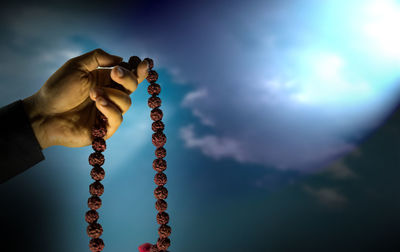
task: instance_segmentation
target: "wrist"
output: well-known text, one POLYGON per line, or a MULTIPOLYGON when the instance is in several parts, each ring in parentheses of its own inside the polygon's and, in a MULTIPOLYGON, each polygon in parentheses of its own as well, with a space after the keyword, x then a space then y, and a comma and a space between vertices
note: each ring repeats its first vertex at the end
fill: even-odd
POLYGON ((35 94, 33 95, 28 97, 22 100, 22 103, 25 111, 27 115, 35 136, 38 141, 42 150, 50 146, 50 144, 48 143, 44 128, 43 126, 44 118, 43 114, 40 111, 37 104, 35 94))

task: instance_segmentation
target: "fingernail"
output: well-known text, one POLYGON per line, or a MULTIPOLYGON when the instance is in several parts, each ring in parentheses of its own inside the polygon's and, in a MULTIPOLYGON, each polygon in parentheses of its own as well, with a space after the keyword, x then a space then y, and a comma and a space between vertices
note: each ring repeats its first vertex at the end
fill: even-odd
POLYGON ((118 77, 123 77, 124 75, 124 71, 119 67, 117 67, 117 73, 118 77))
POLYGON ((146 62, 147 66, 147 71, 151 70, 149 68, 150 65, 148 61, 147 60, 143 60, 146 62))
POLYGON ((90 90, 90 92, 94 99, 96 99, 97 95, 97 94, 96 90, 92 87, 90 90))
POLYGON ((109 103, 102 97, 98 97, 97 100, 102 106, 105 106, 109 103))

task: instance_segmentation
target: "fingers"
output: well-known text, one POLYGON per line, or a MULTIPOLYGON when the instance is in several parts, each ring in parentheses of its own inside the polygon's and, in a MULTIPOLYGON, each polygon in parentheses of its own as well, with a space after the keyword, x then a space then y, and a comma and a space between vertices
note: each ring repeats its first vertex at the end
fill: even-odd
POLYGON ((138 83, 136 75, 132 72, 125 68, 120 66, 115 66, 111 71, 110 75, 111 79, 120 84, 131 94, 133 92, 137 89, 138 83))
POLYGON ((148 69, 149 65, 147 61, 143 61, 141 62, 140 62, 135 72, 129 70, 123 67, 119 66, 114 67, 110 73, 111 79, 120 84, 131 93, 135 91, 137 88, 138 84, 142 82, 148 75, 148 69))
POLYGON ((140 83, 146 78, 147 78, 148 74, 148 69, 149 65, 147 61, 144 61, 140 62, 136 70, 136 72, 137 82, 140 83))
POLYGON ((102 50, 102 49, 99 48, 84 54, 76 57, 69 60, 69 62, 76 64, 77 67, 82 70, 88 72, 95 70, 98 66, 113 66, 121 62, 122 61, 121 57, 109 54, 102 50))
POLYGON ((123 117, 119 108, 115 105, 101 96, 98 96, 95 102, 97 109, 107 118, 108 122, 107 133, 105 137, 105 140, 109 138, 114 134, 121 124, 123 120, 123 117))
POLYGON ((124 92, 113 88, 104 87, 102 88, 97 88, 91 89, 90 94, 90 98, 94 101, 96 101, 97 97, 102 97, 106 99, 108 101, 114 104, 120 111, 120 113, 125 114, 127 110, 128 110, 132 103, 130 96, 124 92))

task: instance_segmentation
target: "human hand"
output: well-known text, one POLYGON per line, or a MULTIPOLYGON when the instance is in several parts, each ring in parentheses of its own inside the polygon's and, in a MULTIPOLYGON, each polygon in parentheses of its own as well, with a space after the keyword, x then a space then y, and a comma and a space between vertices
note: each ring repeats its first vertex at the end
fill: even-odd
POLYGON ((96 108, 108 119, 107 132, 105 140, 111 137, 122 123, 123 115, 131 105, 130 94, 135 91, 137 87, 148 75, 148 61, 141 61, 137 67, 131 71, 125 68, 118 66, 111 69, 97 69, 98 66, 115 66, 121 62, 123 58, 106 53, 102 49, 97 49, 69 60, 51 76, 37 92, 31 96, 23 99, 23 106, 27 113, 36 137, 42 149, 55 145, 61 145, 69 147, 82 147, 92 144, 91 129, 95 125, 96 115, 96 108), (108 87, 114 81, 122 86, 127 90, 123 91, 108 87))

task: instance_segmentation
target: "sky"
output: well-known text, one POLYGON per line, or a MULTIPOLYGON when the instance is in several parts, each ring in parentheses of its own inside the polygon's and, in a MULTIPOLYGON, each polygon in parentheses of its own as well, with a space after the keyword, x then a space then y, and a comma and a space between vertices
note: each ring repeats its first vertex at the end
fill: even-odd
MULTIPOLYGON (((133 55, 153 58, 159 78, 167 144, 168 208, 172 230, 170 251, 306 251, 394 251, 400 248, 395 236, 399 226, 400 197, 397 182, 399 161, 397 152, 400 135, 397 130, 400 121, 397 109, 399 96, 400 38, 395 32, 400 23, 400 1, 379 0, 231 1, 219 1, 107 1, 85 2, 21 1, 2 4, 0 11, 0 51, 4 60, 0 62, 0 107, 31 95, 67 60, 97 48, 122 57, 126 61, 133 55)), ((87 158, 92 151, 90 146, 79 148, 53 146, 42 151, 46 159, 0 187, 0 193, 6 207, 0 211, 4 224, 2 238, 15 246, 14 251, 30 249, 36 251, 83 251, 89 242, 83 215, 87 210, 88 187, 91 182, 87 158), (25 243, 13 242, 17 237, 24 237, 25 243)), ((152 163, 154 147, 151 143, 151 123, 147 101, 148 96, 145 82, 131 95, 132 105, 119 129, 107 142, 103 204, 99 211, 104 231, 105 251, 135 251, 140 244, 155 241, 157 234, 152 163)))

